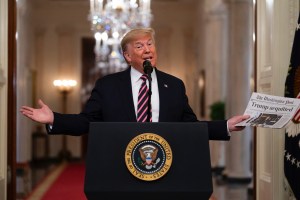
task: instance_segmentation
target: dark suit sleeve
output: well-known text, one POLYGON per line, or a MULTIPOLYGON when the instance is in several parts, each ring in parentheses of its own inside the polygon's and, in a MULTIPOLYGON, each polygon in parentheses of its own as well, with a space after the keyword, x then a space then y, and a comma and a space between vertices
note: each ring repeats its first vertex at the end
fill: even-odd
MULTIPOLYGON (((227 121, 225 120, 220 120, 216 121, 203 121, 207 123, 209 135, 209 139, 212 140, 229 140, 230 138, 230 136, 227 129, 227 121)), ((182 82, 184 104, 183 108, 183 112, 182 121, 189 122, 193 122, 198 121, 198 120, 195 114, 190 106, 188 102, 188 98, 186 94, 184 83, 182 82)))
POLYGON ((89 99, 86 104, 85 108, 84 109, 81 113, 77 114, 63 114, 55 112, 54 113, 54 120, 53 125, 51 130, 47 126, 46 128, 47 132, 50 134, 61 134, 78 136, 81 135, 88 133, 89 129, 89 123, 95 121, 102 121, 102 117, 101 92, 101 86, 100 81, 97 81, 96 85, 93 90, 89 99))
POLYGON ((208 126, 209 138, 211 140, 230 140, 230 136, 227 129, 227 121, 225 120, 217 120, 213 121, 207 121, 208 126))
POLYGON ((54 112, 54 122, 51 130, 47 126, 47 130, 48 134, 60 134, 77 136, 82 135, 88 133, 89 127, 89 122, 88 118, 81 114, 62 114, 54 112))

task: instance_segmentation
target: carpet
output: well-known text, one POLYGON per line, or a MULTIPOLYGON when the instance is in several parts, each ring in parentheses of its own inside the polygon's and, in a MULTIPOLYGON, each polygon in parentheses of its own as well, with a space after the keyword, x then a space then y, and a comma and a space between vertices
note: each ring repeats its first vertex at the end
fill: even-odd
POLYGON ((53 183, 50 187, 48 191, 44 194, 41 200, 86 200, 87 198, 85 197, 84 190, 84 185, 85 167, 84 163, 69 163, 59 176, 53 183))

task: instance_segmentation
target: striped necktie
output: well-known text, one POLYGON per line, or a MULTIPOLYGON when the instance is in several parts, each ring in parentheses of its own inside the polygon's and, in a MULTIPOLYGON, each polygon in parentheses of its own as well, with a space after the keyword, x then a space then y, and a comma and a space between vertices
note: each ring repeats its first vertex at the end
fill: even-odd
MULTIPOLYGON (((147 122, 148 113, 149 105, 149 97, 148 90, 149 90, 147 86, 146 81, 148 76, 144 74, 144 75, 141 76, 142 82, 141 86, 139 90, 138 97, 137 114, 137 122, 147 122)), ((151 112, 149 118, 150 118, 150 122, 152 122, 151 112)))

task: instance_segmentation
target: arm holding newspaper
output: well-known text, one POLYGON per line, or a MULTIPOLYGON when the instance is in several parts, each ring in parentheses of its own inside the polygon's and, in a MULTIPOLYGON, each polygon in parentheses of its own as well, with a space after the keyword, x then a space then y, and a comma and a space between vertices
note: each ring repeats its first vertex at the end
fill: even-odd
POLYGON ((300 104, 300 99, 294 98, 290 98, 278 96, 270 95, 259 93, 254 92, 251 96, 246 109, 243 115, 249 115, 250 118, 241 122, 235 125, 240 126, 254 126, 266 128, 282 128, 292 119, 296 112, 299 108, 300 104))
POLYGON ((246 127, 244 126, 237 126, 235 125, 249 118, 251 116, 249 115, 238 115, 240 116, 235 116, 229 119, 227 122, 229 132, 238 131, 240 131, 244 129, 246 127))

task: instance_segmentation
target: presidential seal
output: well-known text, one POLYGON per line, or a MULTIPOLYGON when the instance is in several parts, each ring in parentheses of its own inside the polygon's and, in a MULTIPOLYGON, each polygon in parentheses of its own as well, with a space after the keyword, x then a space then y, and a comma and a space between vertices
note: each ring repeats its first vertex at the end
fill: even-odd
POLYGON ((125 153, 125 162, 128 169, 132 175, 139 179, 146 181, 151 181, 156 180, 162 177, 167 173, 171 166, 172 162, 172 151, 168 143, 165 139, 158 135, 153 133, 143 133, 133 138, 127 146, 125 153))

